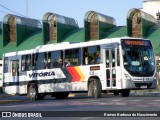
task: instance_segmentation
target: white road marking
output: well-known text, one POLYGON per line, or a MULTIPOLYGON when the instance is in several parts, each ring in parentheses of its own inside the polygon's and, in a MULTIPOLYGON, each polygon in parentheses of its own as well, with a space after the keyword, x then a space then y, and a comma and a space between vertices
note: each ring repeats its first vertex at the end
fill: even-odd
MULTIPOLYGON (((102 102, 96 101, 94 102, 93 100, 92 102, 88 102, 94 104, 100 104, 102 102)), ((87 103, 87 104, 88 104, 88 103, 87 103)))
POLYGON ((160 99, 156 100, 154 100, 152 101, 160 102, 160 99))
POLYGON ((122 103, 118 102, 114 104, 118 105, 126 105, 126 103, 122 103))
POLYGON ((102 103, 99 105, 128 105, 126 103, 116 102, 111 102, 107 103, 102 103))
POLYGON ((14 107, 12 108, 17 107, 23 106, 22 107, 27 106, 25 105, 20 105, 14 106, 16 105, 12 106, 0 106, 1 108, 4 107, 8 108, 6 107, 10 108, 14 107))
POLYGON ((152 104, 157 105, 158 104, 159 106, 159 103, 149 103, 147 104, 152 104))
POLYGON ((82 118, 82 120, 93 119, 95 117, 84 117, 86 118, 82 118))
POLYGON ((150 107, 147 105, 137 105, 135 106, 142 107, 150 107))
POLYGON ((110 103, 100 103, 100 105, 113 105, 113 102, 112 104, 110 103))
POLYGON ((143 101, 138 99, 136 100, 128 100, 131 101, 136 101, 134 102, 143 101))
POLYGON ((116 101, 114 102, 118 101, 121 101, 121 99, 116 99, 111 101, 116 101))
POLYGON ((89 100, 94 102, 95 101, 100 101, 98 100, 89 100))

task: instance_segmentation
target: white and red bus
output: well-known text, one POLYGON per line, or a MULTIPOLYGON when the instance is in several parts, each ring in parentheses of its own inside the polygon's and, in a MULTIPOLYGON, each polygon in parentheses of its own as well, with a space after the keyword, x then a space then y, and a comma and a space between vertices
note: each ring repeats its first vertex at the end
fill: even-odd
POLYGON ((156 68, 154 52, 152 45, 150 40, 139 38, 123 37, 121 38, 116 38, 85 42, 77 43, 72 43, 66 42, 39 46, 34 49, 7 53, 3 55, 3 89, 5 93, 12 94, 27 95, 30 99, 34 100, 43 99, 45 95, 49 94, 59 99, 63 99, 67 98, 70 92, 88 92, 88 96, 93 96, 96 98, 100 98, 102 92, 114 92, 115 95, 121 93, 123 97, 128 97, 131 89, 154 89, 157 85, 156 68))

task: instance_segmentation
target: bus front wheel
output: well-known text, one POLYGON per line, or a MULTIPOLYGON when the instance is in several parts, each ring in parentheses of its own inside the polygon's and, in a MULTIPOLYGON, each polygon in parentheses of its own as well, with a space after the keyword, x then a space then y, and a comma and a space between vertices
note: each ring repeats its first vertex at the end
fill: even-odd
POLYGON ((126 89, 124 90, 122 90, 121 93, 122 97, 128 97, 130 93, 130 90, 126 89))
POLYGON ((96 98, 101 98, 101 91, 102 89, 100 81, 97 79, 93 78, 89 84, 88 87, 88 96, 92 96, 96 98))

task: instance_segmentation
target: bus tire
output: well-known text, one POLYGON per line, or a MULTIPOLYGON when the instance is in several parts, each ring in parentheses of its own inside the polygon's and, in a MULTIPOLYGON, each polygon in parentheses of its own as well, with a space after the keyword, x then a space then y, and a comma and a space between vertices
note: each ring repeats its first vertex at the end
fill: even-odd
POLYGON ((39 99, 37 98, 39 97, 38 94, 38 89, 36 84, 30 84, 28 90, 27 95, 29 99, 34 101, 39 99))
POLYGON ((38 100, 43 100, 45 96, 44 94, 40 94, 39 92, 38 96, 38 100))
POLYGON ((90 83, 89 82, 88 89, 88 96, 93 96, 95 98, 101 98, 101 93, 102 89, 101 84, 99 80, 95 78, 94 77, 90 83))
POLYGON ((114 95, 117 96, 119 95, 119 91, 114 91, 114 95))
POLYGON ((93 90, 93 83, 94 85, 93 81, 91 81, 88 86, 88 96, 93 96, 94 91, 93 90))
POLYGON ((122 90, 121 93, 122 97, 128 97, 130 93, 130 90, 126 89, 124 90, 122 90))
POLYGON ((69 92, 56 92, 54 95, 56 99, 67 99, 69 94, 69 92))

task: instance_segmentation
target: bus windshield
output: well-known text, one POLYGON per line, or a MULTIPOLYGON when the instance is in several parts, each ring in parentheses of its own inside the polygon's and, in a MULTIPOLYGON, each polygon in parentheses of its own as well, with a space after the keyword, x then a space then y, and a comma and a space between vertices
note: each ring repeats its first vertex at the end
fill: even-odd
POLYGON ((153 76, 155 69, 155 62, 153 49, 150 41, 142 40, 121 40, 122 44, 123 54, 123 60, 124 68, 133 76, 142 77, 146 77, 153 76))

